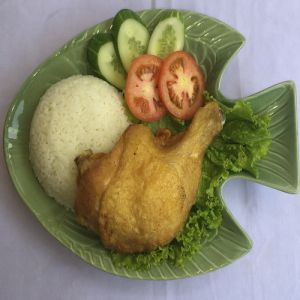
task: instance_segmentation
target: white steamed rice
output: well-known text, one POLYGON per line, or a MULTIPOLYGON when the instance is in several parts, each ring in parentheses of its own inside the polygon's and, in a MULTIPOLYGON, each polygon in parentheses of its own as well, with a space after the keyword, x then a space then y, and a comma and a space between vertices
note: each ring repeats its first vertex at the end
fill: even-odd
POLYGON ((95 152, 106 152, 110 151, 129 124, 122 103, 122 96, 116 89, 104 81, 92 76, 76 75, 63 80, 51 86, 42 97, 36 110, 31 124, 30 141, 30 159, 36 176, 48 195, 52 196, 60 203, 69 208, 73 207, 76 190, 77 169, 74 159, 84 151, 90 149, 95 152))

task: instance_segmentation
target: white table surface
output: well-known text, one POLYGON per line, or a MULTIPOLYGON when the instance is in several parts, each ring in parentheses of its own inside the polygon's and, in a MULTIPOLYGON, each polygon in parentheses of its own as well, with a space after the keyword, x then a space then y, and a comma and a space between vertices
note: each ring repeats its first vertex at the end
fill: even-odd
MULTIPOLYGON (((183 280, 158 282, 130 280, 113 276, 96 269, 83 262, 46 232, 21 201, 13 187, 1 156, 0 171, 0 299, 171 299, 300 299, 300 195, 290 195, 248 182, 237 180, 229 182, 225 187, 224 191, 227 204, 239 222, 252 238, 254 243, 253 249, 247 256, 224 268, 206 275, 183 280)), ((0 0, 0 119, 2 125, 10 102, 25 79, 37 65, 69 39, 86 28, 112 16, 120 9, 126 7, 137 10, 153 7, 169 7, 190 9, 216 17, 233 26, 246 37, 247 43, 227 69, 222 84, 222 89, 225 94, 234 98, 251 94, 281 81, 292 79, 300 88, 300 1, 264 0, 253 0, 167 1, 63 0, 40 1, 36 0, 0 0)))

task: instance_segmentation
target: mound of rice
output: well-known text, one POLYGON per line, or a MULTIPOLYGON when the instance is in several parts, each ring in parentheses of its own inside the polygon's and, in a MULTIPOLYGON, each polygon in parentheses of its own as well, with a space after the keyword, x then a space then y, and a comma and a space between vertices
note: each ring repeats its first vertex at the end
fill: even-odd
POLYGON ((73 207, 76 188, 77 169, 74 159, 84 151, 90 149, 95 152, 107 152, 111 150, 129 124, 122 103, 122 96, 116 89, 104 81, 92 76, 76 75, 63 80, 51 86, 42 97, 33 117, 30 134, 30 159, 35 173, 39 181, 49 196, 53 197, 60 203, 69 208, 73 207))

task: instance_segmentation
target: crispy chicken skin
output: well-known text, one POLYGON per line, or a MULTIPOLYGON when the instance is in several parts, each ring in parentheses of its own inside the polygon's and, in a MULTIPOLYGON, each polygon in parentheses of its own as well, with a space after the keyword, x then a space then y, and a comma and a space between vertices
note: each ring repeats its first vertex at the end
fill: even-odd
POLYGON ((210 103, 198 110, 190 126, 185 133, 172 136, 168 130, 160 129, 154 137, 149 128, 143 125, 132 125, 128 127, 112 151, 107 154, 100 153, 96 154, 88 153, 76 159, 79 171, 77 196, 75 204, 75 211, 79 222, 98 233, 105 247, 126 253, 136 253, 150 251, 169 243, 184 226, 189 212, 195 201, 196 194, 201 176, 201 168, 204 155, 207 148, 214 138, 222 129, 223 117, 216 103, 210 103))

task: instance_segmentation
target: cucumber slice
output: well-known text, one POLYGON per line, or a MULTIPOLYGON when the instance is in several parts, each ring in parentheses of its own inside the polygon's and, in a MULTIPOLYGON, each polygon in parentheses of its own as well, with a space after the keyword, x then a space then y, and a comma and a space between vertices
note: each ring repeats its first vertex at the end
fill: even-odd
POLYGON ((183 50, 184 45, 184 24, 180 12, 175 11, 171 13, 157 24, 151 36, 147 52, 150 54, 158 56, 163 59, 171 53, 175 51, 183 50))
POLYGON ((132 11, 128 9, 123 9, 117 13, 113 21, 112 33, 113 35, 116 48, 121 61, 127 72, 133 59, 142 54, 146 53, 150 36, 150 35, 146 27, 143 23, 139 16, 132 11))
POLYGON ((88 45, 87 52, 88 60, 92 67, 95 73, 100 77, 104 79, 116 87, 121 90, 125 88, 126 74, 118 57, 115 51, 113 41, 111 34, 105 33, 100 33, 92 37, 88 45))

